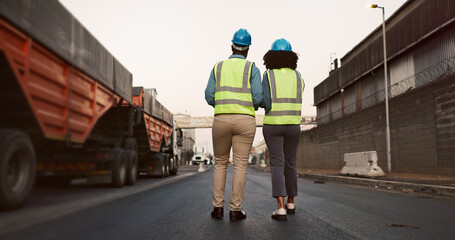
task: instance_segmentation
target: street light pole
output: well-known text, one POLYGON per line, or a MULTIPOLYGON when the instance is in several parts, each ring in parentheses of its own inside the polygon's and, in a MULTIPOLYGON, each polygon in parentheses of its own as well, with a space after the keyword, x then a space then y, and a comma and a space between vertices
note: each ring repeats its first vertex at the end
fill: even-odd
POLYGON ((384 76, 385 96, 386 118, 386 137, 387 159, 387 165, 388 173, 391 173, 392 170, 391 165, 391 150, 390 137, 389 116, 388 95, 388 78, 387 69, 386 40, 385 19, 385 11, 384 7, 381 7, 376 4, 373 4, 369 7, 374 8, 380 8, 382 11, 382 19, 383 41, 384 63, 384 76))

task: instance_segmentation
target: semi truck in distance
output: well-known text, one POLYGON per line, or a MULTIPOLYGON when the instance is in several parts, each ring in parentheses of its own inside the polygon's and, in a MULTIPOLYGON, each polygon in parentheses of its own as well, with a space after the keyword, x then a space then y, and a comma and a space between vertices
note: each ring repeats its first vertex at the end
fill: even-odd
POLYGON ((107 183, 114 187, 135 184, 138 173, 164 177, 171 174, 177 175, 179 154, 178 147, 181 131, 175 128, 172 114, 141 87, 133 88, 133 76, 94 36, 57 1, 1 0, 0 6, 0 209, 12 209, 21 206, 29 196, 36 179, 51 179, 68 184, 73 178, 85 177, 92 183, 107 183))
POLYGON ((137 150, 139 162, 138 171, 142 174, 163 177, 171 175, 176 175, 178 170, 178 163, 181 158, 181 153, 180 148, 182 140, 182 131, 176 128, 172 113, 168 110, 147 90, 142 87, 133 87, 133 101, 136 106, 140 106, 141 110, 141 114, 134 128, 134 137, 137 141, 137 150))

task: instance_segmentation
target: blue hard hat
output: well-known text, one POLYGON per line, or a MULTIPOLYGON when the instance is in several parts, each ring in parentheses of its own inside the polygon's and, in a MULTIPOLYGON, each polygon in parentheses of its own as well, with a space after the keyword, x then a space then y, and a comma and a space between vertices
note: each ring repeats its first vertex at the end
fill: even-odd
POLYGON ((238 45, 247 45, 247 46, 251 45, 251 36, 248 32, 247 30, 242 28, 235 32, 234 36, 233 37, 232 42, 238 45))
POLYGON ((282 38, 274 41, 271 47, 271 51, 292 51, 292 48, 290 42, 283 38, 282 38))

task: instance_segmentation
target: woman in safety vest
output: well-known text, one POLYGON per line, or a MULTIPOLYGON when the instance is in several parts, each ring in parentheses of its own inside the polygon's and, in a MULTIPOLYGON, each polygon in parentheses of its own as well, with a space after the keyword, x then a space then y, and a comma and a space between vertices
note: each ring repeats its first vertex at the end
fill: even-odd
POLYGON ((272 196, 277 199, 278 207, 272 214, 272 218, 276 220, 287 221, 287 213, 294 214, 295 210, 294 197, 297 196, 297 184, 296 155, 300 132, 302 97, 304 83, 300 73, 296 71, 298 56, 292 49, 290 43, 286 40, 282 38, 274 41, 270 50, 264 55, 263 60, 267 70, 264 74, 262 83, 263 89, 263 105, 266 113, 264 117, 263 133, 269 154, 272 180, 272 196), (286 207, 284 204, 284 197, 288 197, 286 207))

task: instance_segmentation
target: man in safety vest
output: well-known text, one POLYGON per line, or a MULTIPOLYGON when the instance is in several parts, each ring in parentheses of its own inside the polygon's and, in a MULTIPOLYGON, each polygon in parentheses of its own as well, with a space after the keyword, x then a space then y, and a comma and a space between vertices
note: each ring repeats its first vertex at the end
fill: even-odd
POLYGON ((227 168, 231 149, 233 149, 233 166, 234 170, 233 175, 232 194, 230 200, 230 221, 246 219, 246 214, 242 209, 242 205, 246 181, 248 161, 256 130, 255 112, 261 104, 262 98, 262 94, 261 77, 259 69, 253 63, 246 60, 249 48, 251 44, 251 36, 246 29, 241 29, 234 33, 231 47, 233 54, 226 60, 216 63, 211 73, 205 92, 205 98, 208 104, 215 108, 215 115, 212 130, 212 136, 215 161, 213 181, 213 201, 214 209, 211 214, 212 218, 223 219, 224 198, 227 168))

